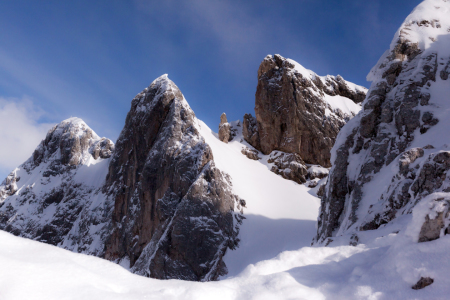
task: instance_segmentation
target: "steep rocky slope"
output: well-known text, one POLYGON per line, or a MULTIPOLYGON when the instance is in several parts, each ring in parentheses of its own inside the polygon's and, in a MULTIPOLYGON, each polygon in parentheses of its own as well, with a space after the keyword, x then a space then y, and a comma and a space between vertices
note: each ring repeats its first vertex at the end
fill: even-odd
POLYGON ((118 139, 106 179, 105 191, 114 198, 115 205, 113 213, 113 234, 106 244, 106 258, 112 260, 129 260, 134 272, 157 278, 174 278, 190 280, 213 280, 226 273, 222 258, 228 248, 234 249, 237 244, 237 226, 241 221, 238 215, 233 214, 235 206, 240 207, 238 197, 232 194, 229 176, 215 167, 212 151, 199 132, 198 121, 177 86, 164 75, 153 82, 151 86, 133 98, 131 109, 127 116, 125 126, 118 139))
POLYGON ((106 176, 105 171, 109 157, 114 149, 114 144, 108 139, 98 137, 80 118, 70 118, 53 127, 28 160, 9 175, 0 186, 0 228, 18 235, 31 238, 54 245, 60 245, 71 238, 71 231, 75 223, 86 213, 86 209, 91 205, 98 194, 101 183, 97 176, 106 176), (90 174, 85 178, 88 168, 90 174))
POLYGON ((115 146, 110 140, 98 137, 81 119, 73 118, 62 122, 49 131, 30 159, 13 171, 0 186, 0 228, 20 236, 30 238, 62 247, 74 251, 99 256, 119 263, 136 273, 156 278, 175 278, 189 280, 214 280, 228 272, 222 258, 227 249, 234 249, 238 242, 238 228, 242 220, 240 199, 233 194, 229 176, 215 167, 212 151, 200 133, 198 121, 177 86, 164 75, 157 79, 147 88, 133 99, 124 128, 115 146))
POLYGON ((243 127, 244 139, 255 148, 266 155, 275 150, 288 153, 297 153, 305 163, 316 164, 326 167, 330 167, 330 151, 341 127, 360 110, 359 103, 365 99, 366 89, 346 81, 340 76, 329 76, 321 77, 292 60, 286 59, 279 55, 266 56, 258 69, 258 84, 255 99, 255 118, 248 114, 244 116, 243 127))
POLYGON ((388 231, 410 235, 414 241, 424 242, 439 238, 448 232, 448 209, 450 202, 450 182, 449 178, 450 160, 449 136, 448 129, 450 121, 448 96, 450 92, 450 82, 448 78, 450 62, 450 18, 450 2, 443 0, 425 0, 406 19, 396 34, 391 45, 367 77, 373 83, 363 104, 363 111, 344 126, 332 151, 332 167, 321 205, 316 242, 327 244, 335 240, 357 244, 364 236, 378 234, 367 232, 377 229, 382 236, 388 231))

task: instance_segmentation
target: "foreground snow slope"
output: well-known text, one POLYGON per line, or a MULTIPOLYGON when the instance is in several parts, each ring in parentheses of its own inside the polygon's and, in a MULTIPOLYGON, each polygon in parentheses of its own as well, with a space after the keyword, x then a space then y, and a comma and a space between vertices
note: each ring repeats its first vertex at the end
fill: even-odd
POLYGON ((267 162, 268 156, 261 155, 262 159, 258 161, 249 159, 240 152, 242 148, 250 145, 242 139, 242 127, 237 126, 238 122, 232 122, 233 127, 238 129, 237 136, 227 144, 220 141, 215 133, 204 123, 200 121, 201 134, 213 151, 214 159, 217 167, 230 175, 233 183, 233 192, 247 202, 244 212, 246 218, 240 228, 240 246, 236 250, 227 252, 224 259, 229 271, 228 276, 235 276, 248 265, 262 260, 269 259, 286 250, 295 250, 305 246, 309 246, 314 235, 320 199, 310 194, 310 188, 285 179, 270 171, 270 167, 267 162))
POLYGON ((450 255, 447 250, 450 246, 449 236, 429 243, 418 244, 399 252, 402 246, 401 242, 394 248, 385 247, 394 237, 391 235, 375 242, 370 247, 362 246, 320 247, 316 248, 306 247, 296 251, 283 252, 278 257, 249 266, 238 276, 216 282, 201 283, 176 280, 158 280, 135 275, 118 265, 103 259, 73 252, 42 243, 19 237, 0 231, 0 263, 2 267, 0 274, 0 300, 69 299, 131 299, 196 299, 243 299, 309 299, 448 299, 449 276, 445 276, 450 268, 450 255), (441 279, 431 286, 419 291, 412 290, 399 274, 403 273, 405 278, 412 282, 421 269, 432 266, 441 279))
MULTIPOLYGON (((259 161, 250 160, 240 153, 241 144, 239 136, 227 145, 218 140, 215 133, 200 121, 202 135, 212 147, 215 163, 233 176, 233 187, 235 191, 247 192, 245 198, 247 202, 246 217, 241 229, 241 245, 236 251, 227 251, 224 260, 229 268, 229 277, 217 282, 200 283, 176 280, 156 280, 135 275, 118 265, 103 259, 76 253, 27 239, 16 237, 0 230, 0 266, 0 300, 33 299, 225 299, 410 299, 447 299, 449 284, 450 255, 447 250, 450 246, 449 235, 431 242, 418 244, 412 241, 410 234, 415 230, 411 226, 403 232, 394 235, 391 227, 382 232, 373 232, 373 236, 366 235, 363 244, 357 246, 305 247, 311 240, 315 229, 313 220, 317 213, 318 199, 309 194, 311 190, 268 171, 265 157, 259 161), (417 291, 410 288, 424 274, 437 278, 430 287, 417 291), (238 181, 240 175, 255 179, 238 181)), ((397 220, 395 226, 402 227, 412 219, 424 216, 412 214, 397 220)))

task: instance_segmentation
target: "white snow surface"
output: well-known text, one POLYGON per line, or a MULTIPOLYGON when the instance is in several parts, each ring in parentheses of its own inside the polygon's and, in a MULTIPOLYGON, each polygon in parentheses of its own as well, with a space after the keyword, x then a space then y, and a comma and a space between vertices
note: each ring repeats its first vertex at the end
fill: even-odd
MULTIPOLYGON (((240 153, 241 148, 248 145, 240 140, 240 129, 238 136, 228 144, 219 141, 216 134, 200 120, 198 126, 203 136, 212 149, 216 165, 223 171, 228 172, 232 177, 234 191, 246 200, 245 219, 241 229, 241 245, 236 251, 228 251, 224 259, 229 269, 229 274, 219 282, 191 282, 176 280, 158 280, 135 275, 119 265, 96 257, 80 254, 42 243, 18 237, 0 231, 0 266, 0 300, 33 299, 201 299, 405 299, 447 299, 450 279, 447 275, 450 268, 450 235, 431 242, 418 244, 414 239, 417 233, 417 224, 423 216, 419 207, 414 213, 396 221, 398 227, 407 226, 407 230, 395 234, 390 227, 381 238, 378 233, 368 231, 358 246, 338 245, 330 247, 308 247, 309 242, 315 233, 315 223, 319 201, 307 187, 284 179, 269 171, 265 155, 260 161, 253 161, 240 153), (410 289, 422 275, 437 278, 431 286, 419 291, 410 289)), ((99 164, 88 164, 86 166, 96 168, 99 164)))
MULTIPOLYGON (((319 78, 325 86, 327 78, 335 78, 335 77, 331 75, 321 76, 317 75, 314 71, 307 69, 304 67, 299 63, 291 59, 287 59, 290 63, 294 65, 294 69, 301 74, 306 78, 312 80, 315 78, 319 78)), ((346 85, 352 90, 356 92, 356 91, 360 91, 367 92, 367 88, 355 84, 351 82, 345 81, 346 85)))
POLYGON ((450 10, 450 2, 447 0, 425 0, 417 6, 409 16, 404 21, 394 36, 389 49, 381 57, 376 65, 372 69, 367 76, 367 80, 374 82, 381 79, 385 68, 380 69, 380 65, 385 62, 386 58, 395 47, 400 37, 407 39, 412 43, 418 43, 419 48, 424 51, 423 58, 427 53, 438 52, 442 58, 450 55, 450 42, 449 38, 450 20, 449 16, 450 10), (417 24, 425 20, 431 23, 420 26, 417 24))
POLYGON ((335 96, 331 96, 327 94, 324 95, 324 100, 332 107, 333 111, 337 110, 337 109, 341 110, 344 114, 351 116, 356 115, 361 110, 361 106, 357 104, 348 98, 341 96, 337 95, 335 96))
POLYGON ((300 185, 292 181, 284 179, 280 176, 270 172, 271 165, 267 162, 269 155, 258 155, 263 158, 258 161, 249 159, 241 153, 242 147, 252 147, 242 139, 242 127, 236 126, 238 122, 231 122, 232 127, 238 129, 237 136, 227 144, 220 141, 217 134, 210 129, 205 123, 199 121, 201 134, 213 151, 214 161, 217 167, 231 176, 234 193, 246 201, 246 207, 243 214, 247 219, 242 223, 240 233, 241 245, 237 250, 229 251, 224 259, 229 271, 228 276, 235 276, 248 265, 263 260, 272 258, 283 251, 298 249, 303 246, 309 246, 316 230, 315 226, 320 202, 318 198, 309 193, 310 189, 304 185, 300 185))

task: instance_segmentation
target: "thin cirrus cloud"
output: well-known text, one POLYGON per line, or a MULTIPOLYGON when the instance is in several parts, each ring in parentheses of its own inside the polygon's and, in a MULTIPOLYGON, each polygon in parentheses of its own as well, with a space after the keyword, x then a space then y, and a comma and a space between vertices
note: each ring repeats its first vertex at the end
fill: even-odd
POLYGON ((39 123, 39 120, 46 114, 28 98, 17 99, 9 98, 0 98, 0 129, 0 146, 0 172, 2 179, 15 168, 28 159, 40 142, 45 136, 47 132, 54 124, 46 123, 39 123))
MULTIPOLYGON (((260 62, 266 55, 286 47, 299 50, 307 49, 309 55, 316 53, 315 47, 305 40, 298 37, 298 32, 292 28, 287 27, 284 22, 277 22, 278 18, 264 18, 255 13, 255 4, 251 5, 234 1, 214 1, 196 0, 185 2, 170 0, 165 1, 157 6, 152 5, 152 1, 144 0, 135 0, 135 5, 137 12, 146 14, 153 25, 157 23, 159 28, 168 33, 176 35, 182 27, 183 35, 176 39, 176 44, 170 45, 173 40, 165 42, 158 39, 158 43, 164 43, 164 52, 173 55, 183 55, 191 50, 197 51, 206 58, 213 57, 221 57, 220 61, 215 62, 219 67, 234 71, 243 69, 243 64, 254 64, 253 60, 260 62)), ((267 9, 267 4, 260 6, 267 9)), ((148 30, 144 25, 143 30, 148 30)))

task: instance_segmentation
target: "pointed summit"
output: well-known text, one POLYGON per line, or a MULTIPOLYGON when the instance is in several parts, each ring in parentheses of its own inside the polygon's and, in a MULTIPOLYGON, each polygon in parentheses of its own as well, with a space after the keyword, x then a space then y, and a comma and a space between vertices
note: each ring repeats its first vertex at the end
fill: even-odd
POLYGON ((215 166, 211 149, 200 133, 199 122, 178 88, 165 74, 155 80, 133 99, 124 127, 115 145, 108 139, 101 139, 79 118, 70 118, 53 127, 28 161, 11 173, 0 187, 0 214, 0 229, 74 251, 98 256, 126 265, 135 273, 155 278, 168 279, 172 278, 199 281, 215 280, 226 273, 227 269, 222 259, 228 249, 237 247, 239 226, 242 221, 240 204, 239 198, 232 193, 230 177, 215 166))
POLYGON ((104 138, 100 138, 81 118, 72 117, 61 122, 50 129, 45 138, 35 150, 29 162, 29 167, 33 168, 39 165, 43 162, 47 162, 51 159, 59 161, 61 165, 68 165, 72 166, 85 163, 89 159, 89 155, 93 155, 95 159, 102 153, 102 157, 106 158, 110 156, 114 146, 111 140, 104 138))
POLYGON ((198 121, 178 87, 164 74, 157 79, 133 99, 124 127, 116 143, 116 149, 111 161, 104 190, 110 192, 115 203, 112 215, 112 234, 105 246, 106 251, 105 256, 109 260, 129 262, 133 272, 150 277, 165 279, 175 278, 189 280, 214 280, 227 272, 222 259, 227 248, 234 248, 237 243, 238 227, 233 226, 233 218, 239 218, 239 214, 234 213, 235 202, 238 198, 232 194, 228 176, 215 167, 212 151, 200 133, 198 121), (192 222, 197 218, 202 222, 192 222))

